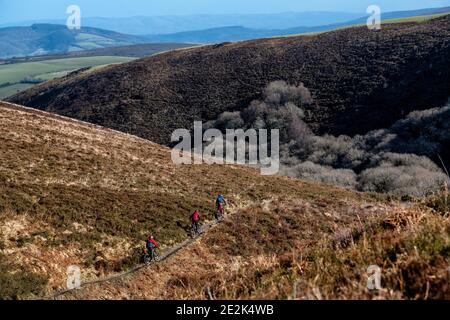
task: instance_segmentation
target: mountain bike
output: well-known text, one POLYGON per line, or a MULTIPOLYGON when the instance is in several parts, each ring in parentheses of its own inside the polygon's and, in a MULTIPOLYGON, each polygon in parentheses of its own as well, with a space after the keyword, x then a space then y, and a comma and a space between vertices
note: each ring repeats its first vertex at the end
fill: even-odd
POLYGON ((160 250, 156 248, 149 252, 149 250, 145 250, 145 252, 143 258, 143 262, 147 265, 153 262, 159 262, 161 259, 159 251, 160 250))
POLYGON ((195 238, 197 235, 201 234, 201 227, 199 222, 195 223, 193 222, 190 230, 190 234, 191 238, 195 238))
POLYGON ((214 217, 217 222, 220 222, 224 220, 224 211, 219 209, 215 212, 214 217))
POLYGON ((219 222, 223 221, 225 213, 225 206, 222 202, 222 204, 218 204, 216 207, 216 211, 214 215, 214 219, 215 218, 217 222, 219 222))

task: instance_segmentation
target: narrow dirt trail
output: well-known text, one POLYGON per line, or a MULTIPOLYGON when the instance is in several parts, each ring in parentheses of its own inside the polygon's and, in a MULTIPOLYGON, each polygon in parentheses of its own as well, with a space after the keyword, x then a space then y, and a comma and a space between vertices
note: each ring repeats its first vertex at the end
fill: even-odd
POLYGON ((116 274, 109 276, 100 278, 93 280, 88 280, 81 283, 80 287, 73 289, 62 290, 52 294, 39 299, 49 300, 56 299, 64 295, 76 292, 91 285, 105 283, 124 278, 146 268, 149 268, 168 259, 172 256, 176 254, 180 251, 188 247, 194 243, 202 237, 209 231, 213 228, 218 225, 222 222, 228 217, 234 214, 239 208, 234 209, 230 208, 230 212, 225 216, 223 220, 219 221, 216 220, 202 226, 202 232, 195 237, 186 239, 186 240, 171 247, 162 253, 158 262, 153 262, 149 264, 139 264, 127 271, 116 274))

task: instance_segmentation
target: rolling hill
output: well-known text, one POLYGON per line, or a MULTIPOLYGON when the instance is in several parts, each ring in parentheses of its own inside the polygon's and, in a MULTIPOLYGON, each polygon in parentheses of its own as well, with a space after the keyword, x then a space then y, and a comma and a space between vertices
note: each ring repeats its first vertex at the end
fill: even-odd
POLYGON ((449 229, 448 207, 436 206, 432 198, 422 204, 400 203, 396 200, 283 177, 263 177, 254 169, 232 165, 222 166, 195 165, 177 166, 170 161, 170 149, 145 140, 108 129, 21 106, 0 102, 0 276, 0 299, 25 299, 49 297, 66 287, 66 268, 74 264, 81 268, 82 280, 101 280, 98 284, 87 285, 81 290, 66 293, 58 298, 109 299, 155 299, 217 298, 285 299, 289 298, 433 298, 448 298, 449 229), (187 238, 190 213, 196 208, 200 209, 206 221, 210 220, 214 196, 218 191, 226 194, 230 203, 226 220, 160 263, 133 273, 120 274, 136 265, 146 236, 152 231, 166 252, 187 238), (383 267, 383 290, 375 292, 367 290, 365 271, 373 263, 383 267), (115 281, 101 281, 107 276, 116 275, 115 281))
POLYGON ((95 69, 111 64, 121 63, 133 60, 134 58, 148 56, 162 52, 193 46, 188 44, 172 43, 155 43, 153 44, 144 44, 79 51, 49 55, 30 56, 6 59, 0 59, 0 99, 3 99, 33 86, 44 81, 64 76, 72 72, 77 72, 81 70, 84 72, 90 72, 95 69))
POLYGON ((450 15, 428 21, 388 24, 379 31, 371 31, 364 27, 344 29, 311 36, 300 36, 266 39, 201 47, 174 51, 85 74, 74 75, 42 84, 10 98, 13 102, 98 124, 145 138, 163 144, 168 144, 173 130, 179 128, 190 128, 194 120, 208 121, 216 118, 221 112, 240 110, 248 106, 252 100, 259 99, 266 85, 273 81, 282 80, 295 85, 303 82, 311 92, 315 102, 306 110, 306 121, 317 134, 352 135, 380 128, 386 128, 412 111, 444 106, 450 94, 450 52, 449 47, 450 15))
MULTIPOLYGON (((320 25, 308 25, 296 26, 284 29, 256 28, 250 28, 242 25, 218 27, 207 29, 180 32, 169 34, 160 34, 143 36, 146 40, 153 42, 171 42, 210 43, 217 43, 229 41, 238 41, 280 36, 285 36, 323 32, 366 24, 367 17, 364 17, 344 22, 327 23, 320 25)), ((391 12, 382 14, 382 23, 391 23, 396 21, 400 22, 415 21, 430 19, 450 13, 450 7, 445 8, 431 9, 427 9, 412 11, 391 12)))
MULTIPOLYGON (((188 31, 223 27, 233 25, 238 25, 249 28, 260 29, 283 29, 300 26, 311 26, 344 22, 355 19, 360 18, 360 15, 356 13, 336 12, 283 12, 285 13, 263 14, 202 14, 186 15, 144 16, 118 18, 86 17, 83 18, 83 25, 85 26, 98 28, 115 31, 121 33, 137 35, 160 34, 167 34, 188 31)), ((66 24, 64 20, 44 20, 42 21, 25 21, 17 24, 25 26, 37 23, 66 24)), ((0 27, 12 26, 10 25, 0 25, 0 27)))
MULTIPOLYGON (((237 41, 287 35, 322 32, 366 23, 366 16, 360 17, 356 14, 327 12, 319 12, 297 13, 289 12, 285 13, 264 15, 205 15, 183 16, 112 18, 84 18, 82 30, 68 30, 64 25, 64 21, 55 20, 37 22, 19 23, 13 26, 5 25, 0 29, 0 59, 29 56, 67 53, 85 50, 90 50, 147 43, 172 43, 176 42, 187 43, 218 43, 228 41, 237 41)), ((384 22, 394 19, 410 18, 443 14, 450 12, 450 7, 408 11, 383 13, 384 22)))
POLYGON ((39 55, 61 53, 75 51, 109 47, 122 46, 143 43, 143 39, 136 36, 126 35, 110 31, 95 28, 85 27, 80 30, 69 30, 65 25, 39 24, 34 24, 29 27, 10 27, 0 29, 0 58, 6 58, 18 56, 39 55))
POLYGON ((60 59, 84 57, 110 56, 127 57, 143 57, 166 51, 193 46, 195 44, 177 43, 150 43, 146 44, 141 44, 125 46, 103 48, 97 49, 79 51, 50 55, 34 56, 18 57, 6 59, 0 59, 0 65, 27 62, 46 61, 44 60, 60 59))
MULTIPOLYGON (((302 29, 317 28, 322 31, 321 26, 347 26, 365 23, 367 16, 365 12, 357 13, 316 11, 318 12, 286 12, 270 14, 208 14, 164 16, 143 16, 119 18, 83 17, 83 26, 104 29, 126 34, 158 36, 176 34, 193 31, 198 34, 203 30, 226 28, 232 26, 239 26, 244 29, 251 29, 255 32, 277 31, 274 35, 280 35, 285 29, 302 29)), ((390 12, 384 12, 382 18, 386 20, 450 12, 450 6, 441 8, 428 8, 417 10, 390 12)), ((37 21, 26 21, 13 24, 5 24, 0 27, 19 26, 27 26, 40 23, 65 25, 65 20, 41 20, 37 21)))

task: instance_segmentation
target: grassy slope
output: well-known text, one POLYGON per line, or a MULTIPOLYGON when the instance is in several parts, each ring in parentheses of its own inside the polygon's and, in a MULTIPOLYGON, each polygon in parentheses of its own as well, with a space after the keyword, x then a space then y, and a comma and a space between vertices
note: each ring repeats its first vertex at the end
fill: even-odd
POLYGON ((166 247, 187 238, 189 213, 198 207, 203 213, 211 213, 214 194, 221 192, 227 194, 237 207, 278 196, 299 197, 310 199, 329 197, 329 191, 334 190, 332 197, 367 198, 359 194, 279 177, 261 177, 255 170, 231 166, 227 167, 197 166, 175 166, 171 164, 169 149, 133 137, 103 129, 95 129, 83 124, 57 120, 49 116, 21 110, 11 109, 3 105, 0 109, 1 126, 0 143, 0 204, 2 236, 0 247, 7 248, 7 256, 20 264, 33 266, 33 270, 49 276, 50 286, 61 286, 64 282, 64 272, 68 264, 74 263, 84 265, 87 276, 126 269, 133 247, 141 245, 149 231, 153 232, 166 247))
POLYGON ((27 77, 43 80, 49 80, 59 76, 61 72, 68 72, 87 67, 107 65, 114 63, 121 63, 133 60, 133 58, 108 56, 100 56, 96 57, 87 57, 75 58, 59 59, 36 62, 30 62, 2 65, 0 67, 0 85, 8 82, 12 85, 0 88, 0 98, 16 93, 20 90, 31 86, 18 86, 18 82, 27 77))
POLYGON ((0 99, 5 98, 9 96, 13 95, 20 92, 32 87, 35 84, 23 83, 15 83, 17 84, 7 85, 5 86, 0 88, 0 99))
POLYGON ((318 197, 311 199, 281 197, 276 200, 240 210, 223 224, 190 247, 168 260, 141 272, 130 278, 93 285, 78 292, 65 295, 65 299, 208 299, 208 290, 215 299, 450 299, 450 269, 450 219, 447 193, 446 211, 440 212, 433 211, 420 204, 408 205, 372 203, 346 198, 318 197), (367 290, 367 268, 372 265, 381 267, 381 290, 367 290))
MULTIPOLYGON (((133 248, 141 247, 148 233, 153 231, 165 248, 187 238, 189 213, 196 208, 209 217, 214 194, 221 191, 230 198, 233 216, 192 246, 151 270, 139 273, 127 282, 90 287, 78 294, 83 298, 184 298, 189 297, 204 298, 204 288, 209 285, 216 298, 286 298, 289 290, 302 273, 308 275, 304 284, 309 289, 320 285, 324 297, 350 297, 341 291, 351 285, 351 281, 363 281, 358 276, 365 265, 376 263, 381 265, 396 254, 407 264, 410 259, 426 264, 430 274, 435 271, 438 280, 430 280, 432 284, 442 280, 442 266, 448 259, 449 219, 431 211, 380 200, 372 196, 282 177, 262 177, 253 169, 234 166, 173 166, 170 160, 170 150, 156 144, 109 130, 58 118, 49 114, 0 104, 0 254, 2 259, 1 296, 25 298, 45 291, 64 287, 66 267, 73 264, 81 266, 84 280, 126 269, 134 263, 133 248), (334 259, 327 251, 330 244, 349 244, 353 238, 355 243, 330 252, 339 256, 334 259), (427 230, 429 221, 431 239, 420 240, 421 231, 427 230), (368 255, 357 255, 358 245, 367 250, 374 246, 368 255), (418 240, 416 252, 406 239, 418 240), (322 275, 314 282, 315 272, 322 275), (386 242, 377 240, 385 234, 386 242), (331 267, 336 273, 327 273, 331 267), (434 262, 436 255, 442 260, 434 262)), ((370 297, 362 287, 352 293, 359 297, 370 297)), ((405 298, 405 288, 399 288, 394 293, 405 298)))

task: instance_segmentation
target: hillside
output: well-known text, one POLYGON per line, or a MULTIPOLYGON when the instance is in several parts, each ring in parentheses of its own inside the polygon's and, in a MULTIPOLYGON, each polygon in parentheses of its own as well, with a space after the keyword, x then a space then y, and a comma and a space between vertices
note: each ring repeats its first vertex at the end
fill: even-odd
POLYGON ((152 44, 144 44, 79 51, 51 55, 33 56, 0 60, 0 99, 3 99, 33 86, 39 83, 52 79, 64 76, 72 72, 76 72, 80 70, 91 71, 110 64, 127 62, 132 60, 136 57, 141 57, 148 56, 162 52, 193 46, 188 44, 172 43, 156 43, 152 44))
MULTIPOLYGON (((65 287, 67 266, 75 265, 81 266, 83 282, 127 270, 138 263, 138 252, 148 234, 152 231, 161 243, 163 252, 187 238, 189 213, 198 207, 209 220, 214 195, 221 191, 228 196, 230 207, 225 222, 208 231, 204 236, 161 263, 114 281, 88 286, 76 293, 75 297, 89 299, 116 298, 137 299, 166 298, 207 298, 205 287, 216 298, 286 298, 292 295, 293 286, 298 286, 298 298, 448 298, 449 292, 446 269, 449 262, 450 226, 448 217, 421 204, 403 204, 378 196, 353 192, 324 185, 280 177, 262 177, 256 170, 235 166, 174 166, 170 160, 170 150, 154 143, 107 129, 10 104, 0 103, 0 172, 0 298, 29 298, 46 296, 65 287), (365 289, 365 269, 373 263, 383 267, 383 286, 388 289, 374 293, 365 289)), ((444 213, 449 207, 436 206, 439 202, 431 199, 427 203, 444 213)), ((61 298, 73 299, 73 293, 68 293, 61 298)))
MULTIPOLYGON (((1 127, 0 144, 0 251, 2 263, 10 262, 9 270, 26 269, 32 279, 43 277, 48 283, 47 288, 54 289, 64 287, 66 268, 72 264, 81 265, 85 277, 93 277, 129 268, 134 262, 134 248, 141 245, 151 231, 166 248, 187 238, 189 227, 189 216, 196 207, 210 220, 214 197, 219 191, 228 195, 234 210, 275 197, 314 199, 328 198, 329 191, 333 189, 333 197, 359 199, 368 197, 341 190, 280 177, 264 178, 256 170, 233 166, 174 166, 170 159, 170 150, 151 142, 88 124, 76 122, 49 114, 1 103, 0 110, 1 127)), ((28 284, 19 282, 12 287, 29 294, 28 284)), ((0 284, 8 281, 8 273, 2 272, 0 284)), ((4 296, 7 289, 4 285, 0 285, 0 295, 4 296)))
POLYGON ((83 57, 108 56, 131 57, 143 57, 166 51, 193 46, 195 44, 177 43, 149 43, 147 44, 141 44, 125 46, 102 48, 90 50, 76 51, 66 53, 50 55, 21 57, 5 59, 0 59, 0 65, 5 64, 9 64, 25 62, 32 62, 49 60, 54 59, 61 59, 83 57))
POLYGON ((88 27, 84 27, 80 30, 70 30, 64 25, 42 24, 33 24, 32 26, 26 27, 10 27, 0 29, 0 58, 5 58, 25 56, 64 53, 72 51, 87 50, 101 48, 130 45, 146 42, 144 40, 136 36, 122 34, 110 31, 88 27))
POLYGON ((315 133, 346 134, 351 135, 375 129, 388 127, 411 111, 443 106, 450 95, 450 52, 449 47, 450 15, 420 23, 402 23, 385 25, 380 32, 371 31, 364 27, 340 30, 312 36, 303 36, 267 39, 202 47, 171 52, 104 69, 85 75, 74 75, 45 83, 12 97, 11 101, 31 107, 49 111, 123 131, 160 143, 167 144, 174 129, 192 126, 194 120, 212 120, 225 111, 242 110, 253 100, 260 98, 263 90, 271 81, 284 80, 297 86, 302 81, 311 92, 315 102, 306 110, 306 120, 315 133))
POLYGON ((419 299, 423 300, 446 299, 450 297, 448 266, 450 259, 449 219, 423 208, 410 208, 394 205, 353 202, 341 199, 333 205, 328 198, 305 201, 301 198, 293 200, 275 200, 265 205, 244 209, 236 213, 240 221, 233 217, 178 254, 158 264, 139 271, 133 275, 86 286, 81 290, 64 294, 56 299, 122 299, 126 300, 171 299, 183 300, 188 299, 279 299, 322 300, 419 299), (375 265, 381 267, 381 290, 367 290, 368 267, 375 265))

